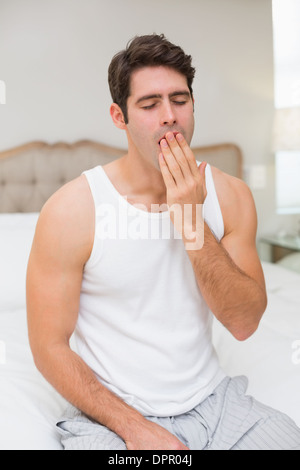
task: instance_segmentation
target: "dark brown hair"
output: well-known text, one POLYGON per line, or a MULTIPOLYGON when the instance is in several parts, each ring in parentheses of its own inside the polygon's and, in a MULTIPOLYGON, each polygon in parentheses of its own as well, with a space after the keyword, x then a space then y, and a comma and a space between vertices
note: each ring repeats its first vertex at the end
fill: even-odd
POLYGON ((175 45, 168 41, 163 34, 159 35, 153 34, 154 35, 137 36, 132 39, 127 45, 126 49, 122 50, 113 57, 108 70, 108 78, 109 86, 113 102, 119 105, 123 113, 126 125, 128 123, 127 100, 130 95, 130 81, 132 73, 138 69, 147 66, 166 66, 174 69, 186 77, 188 87, 192 96, 193 94, 192 87, 195 71, 191 64, 192 60, 191 56, 185 54, 181 47, 175 45))

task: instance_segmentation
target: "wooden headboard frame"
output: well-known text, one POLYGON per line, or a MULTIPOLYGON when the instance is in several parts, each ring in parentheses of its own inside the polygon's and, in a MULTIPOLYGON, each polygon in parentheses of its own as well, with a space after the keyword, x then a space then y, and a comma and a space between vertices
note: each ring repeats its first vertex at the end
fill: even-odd
MULTIPOLYGON (((124 150, 88 140, 82 140, 71 144, 60 142, 54 144, 38 141, 31 142, 5 151, 0 152, 0 212, 10 213, 15 212, 38 212, 49 197, 62 185, 80 175, 83 171, 98 165, 103 165, 125 154, 124 150)), ((193 148, 196 159, 205 161, 227 173, 242 179, 242 154, 240 149, 237 145, 229 143, 210 146, 193 148)))

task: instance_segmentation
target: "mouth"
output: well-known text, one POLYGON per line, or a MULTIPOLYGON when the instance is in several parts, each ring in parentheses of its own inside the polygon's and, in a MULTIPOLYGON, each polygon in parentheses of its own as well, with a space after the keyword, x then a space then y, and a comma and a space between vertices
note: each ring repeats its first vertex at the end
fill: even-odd
MULTIPOLYGON (((166 139, 166 134, 163 136, 162 136, 158 142, 158 145, 160 145, 161 141, 164 139, 166 139)), ((177 134, 179 134, 179 132, 175 132, 177 131, 173 132, 174 137, 176 137, 177 134)))

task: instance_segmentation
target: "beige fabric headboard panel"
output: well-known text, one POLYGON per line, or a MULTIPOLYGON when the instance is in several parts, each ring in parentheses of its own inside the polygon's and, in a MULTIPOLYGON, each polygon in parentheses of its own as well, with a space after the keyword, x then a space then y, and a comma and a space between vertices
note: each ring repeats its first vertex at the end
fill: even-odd
MULTIPOLYGON (((0 212, 38 212, 49 197, 62 185, 80 175, 83 171, 98 165, 103 165, 124 155, 126 151, 91 141, 85 140, 70 144, 61 142, 53 144, 42 142, 32 142, 0 153, 0 212)), ((204 160, 230 174, 241 178, 242 172, 242 155, 240 149, 235 144, 222 144, 213 146, 193 148, 197 160, 204 160)))
POLYGON ((42 142, 32 142, 5 152, 0 152, 0 212, 38 212, 49 197, 62 185, 80 175, 83 171, 98 165, 103 165, 123 155, 124 151, 91 141, 80 141, 73 144, 68 144, 61 142, 53 144, 49 144, 42 142))
POLYGON ((212 146, 210 146, 193 148, 193 150, 195 157, 198 161, 207 161, 211 165, 218 168, 222 171, 238 178, 242 179, 243 163, 242 154, 241 150, 237 145, 230 143, 221 144, 212 146))

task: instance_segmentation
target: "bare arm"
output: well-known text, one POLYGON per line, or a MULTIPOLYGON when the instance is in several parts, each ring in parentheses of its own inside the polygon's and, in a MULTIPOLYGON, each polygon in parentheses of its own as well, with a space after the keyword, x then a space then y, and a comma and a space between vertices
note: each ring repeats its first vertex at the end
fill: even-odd
MULTIPOLYGON (((205 242, 201 254, 191 251, 187 251, 193 266, 200 289, 210 308, 218 320, 239 340, 244 340, 254 333, 265 310, 266 306, 266 294, 262 283, 259 282, 257 277, 252 278, 243 270, 238 266, 242 263, 236 264, 233 260, 228 251, 224 248, 225 243, 217 243, 207 225, 205 228, 205 242)), ((249 249, 248 253, 253 252, 253 256, 256 256, 255 252, 249 249)))
POLYGON ((69 341, 77 323, 82 277, 84 266, 91 253, 94 233, 94 210, 90 192, 84 175, 59 190, 45 205, 40 215, 28 264, 27 279, 27 303, 29 338, 36 366, 45 377, 67 400, 86 414, 118 434, 125 442, 128 449, 187 449, 178 439, 159 426, 147 420, 139 413, 111 392, 99 382, 92 371, 80 357, 70 349, 69 341))
MULTIPOLYGON (((199 287, 208 305, 214 314, 237 339, 244 340, 254 332, 266 307, 266 295, 263 275, 261 265, 256 250, 255 241, 257 224, 255 207, 251 193, 244 183, 217 172, 217 184, 221 196, 223 216, 225 223, 225 235, 221 243, 217 242, 206 223, 204 223, 204 243, 200 249, 187 249, 187 253, 191 261, 199 287)), ((161 169, 166 183, 169 206, 175 203, 186 204, 203 204, 206 194, 204 164, 198 168, 191 150, 184 140, 179 145, 173 140, 167 149, 163 149, 164 159, 160 159, 161 169)), ((184 239, 186 247, 190 244, 184 239)))

